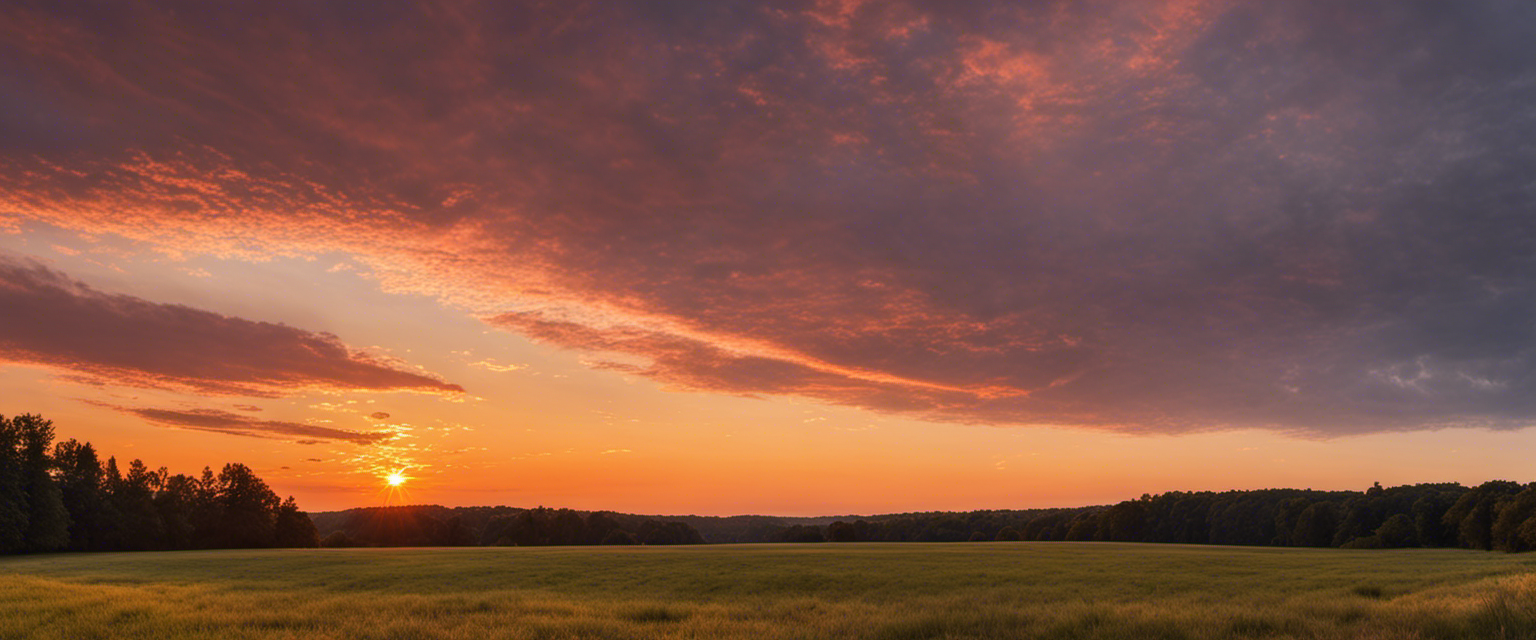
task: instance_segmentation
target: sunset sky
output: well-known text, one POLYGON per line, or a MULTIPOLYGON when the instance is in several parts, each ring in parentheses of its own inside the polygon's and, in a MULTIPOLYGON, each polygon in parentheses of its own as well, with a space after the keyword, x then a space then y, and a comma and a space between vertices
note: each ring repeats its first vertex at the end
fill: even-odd
POLYGON ((833 2, 7 2, 0 6, 0 414, 39 413, 104 453, 186 473, 239 460, 309 511, 407 502, 566 507, 648 513, 803 515, 1090 505, 1167 491, 1536 479, 1536 185, 1536 4, 1521 0, 1445 2, 929 2, 833 2), (405 496, 389 497, 383 478, 403 469, 405 496))

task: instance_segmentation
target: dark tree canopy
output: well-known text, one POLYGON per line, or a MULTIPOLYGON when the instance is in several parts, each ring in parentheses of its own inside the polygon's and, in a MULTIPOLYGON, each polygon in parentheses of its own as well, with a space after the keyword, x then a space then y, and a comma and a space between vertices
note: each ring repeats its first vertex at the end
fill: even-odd
POLYGON ((1516 551, 1536 549, 1536 486, 1497 481, 1471 488, 1452 483, 1370 487, 1365 491, 1323 491, 1288 489, 1215 492, 1169 492, 1107 506, 1006 511, 939 512, 815 518, 678 516, 662 518, 607 512, 586 512, 545 508, 423 506, 355 509, 312 516, 328 545, 356 544, 373 546, 448 545, 460 526, 473 543, 485 545, 746 543, 779 542, 890 542, 1105 541, 1370 548, 1458 546, 1516 551))
POLYGON ((291 496, 283 501, 253 470, 239 463, 226 464, 218 474, 206 467, 197 477, 154 469, 135 459, 123 466, 112 456, 103 461, 91 444, 68 440, 55 444, 53 423, 36 415, 0 416, 0 553, 318 546, 323 533, 326 546, 603 545, 626 544, 669 545, 715 542, 878 542, 1105 541, 1368 548, 1457 547, 1514 552, 1536 550, 1536 485, 1494 480, 1471 488, 1453 483, 1369 487, 1366 491, 1321 491, 1290 489, 1214 492, 1169 492, 1107 506, 1013 511, 930 512, 847 518, 807 518, 682 516, 665 518, 544 508, 414 506, 360 509, 312 515, 303 513, 291 496))
POLYGON ((114 457, 102 462, 92 445, 71 439, 55 444, 52 423, 34 414, 0 418, 0 553, 68 551, 127 551, 233 547, 318 546, 318 537, 314 525, 291 498, 282 502, 253 471, 241 464, 228 464, 217 477, 207 468, 200 477, 169 474, 165 468, 152 469, 139 460, 131 460, 124 469, 114 457))

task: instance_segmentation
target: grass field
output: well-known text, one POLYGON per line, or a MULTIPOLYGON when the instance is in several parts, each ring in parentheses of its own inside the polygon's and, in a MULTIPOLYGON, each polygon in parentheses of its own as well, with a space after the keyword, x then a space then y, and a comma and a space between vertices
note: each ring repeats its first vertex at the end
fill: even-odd
POLYGON ((0 559, 0 638, 438 639, 523 638, 865 638, 891 640, 946 638, 1536 638, 1536 556, 1449 550, 1385 550, 1283 549, 1082 543, 983 543, 975 544, 852 544, 673 547, 262 550, 32 556, 0 559))

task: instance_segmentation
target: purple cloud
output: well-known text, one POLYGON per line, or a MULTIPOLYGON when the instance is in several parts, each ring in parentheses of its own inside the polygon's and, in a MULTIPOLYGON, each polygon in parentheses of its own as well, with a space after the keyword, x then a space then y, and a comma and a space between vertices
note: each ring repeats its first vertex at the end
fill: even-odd
POLYGON ((311 389, 346 390, 406 390, 436 393, 459 393, 462 388, 423 374, 406 371, 348 348, 334 336, 277 324, 250 321, 183 306, 154 303, 136 297, 103 293, 41 265, 0 258, 0 347, 0 360, 48 366, 68 371, 73 377, 101 383, 186 390, 215 395, 276 396, 311 389))
POLYGON ((178 410, 151 408, 136 408, 101 405, 134 415, 153 423, 165 426, 253 437, 289 440, 307 444, 317 443, 321 441, 342 441, 357 444, 373 444, 390 438, 391 434, 380 432, 358 432, 284 421, 259 420, 237 414, 214 409, 200 409, 178 410))
MULTIPOLYGON (((252 12, 201 3, 0 8, 0 96, 0 213, 90 233, 112 233, 177 249, 236 255, 348 252, 390 288, 435 295, 529 337, 603 355, 600 365, 707 392, 793 395, 933 419, 991 424, 1053 424, 1151 432, 1247 427, 1325 434, 1452 426, 1521 427, 1536 419, 1536 243, 1532 101, 1534 6, 1494 0, 1451 3, 1169 2, 1125 3, 744 2, 414 6, 266 5, 252 12)), ((273 325, 241 328, 283 345, 318 344, 247 369, 46 348, 11 352, 177 382, 271 390, 310 385, 447 391, 451 385, 356 357, 333 339, 273 325)))

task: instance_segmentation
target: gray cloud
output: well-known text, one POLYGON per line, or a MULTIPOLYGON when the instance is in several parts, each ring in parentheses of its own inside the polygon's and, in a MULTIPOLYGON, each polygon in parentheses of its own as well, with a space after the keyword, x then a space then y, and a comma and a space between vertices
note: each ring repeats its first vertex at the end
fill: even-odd
POLYGON ((600 365, 691 389, 744 394, 787 394, 941 420, 995 424, 1051 423, 1152 433, 1252 426, 1321 435, 1449 426, 1523 427, 1535 416, 1532 265, 1536 118, 1536 4, 1487 0, 1466 2, 1012 3, 893 2, 663 3, 552 6, 473 2, 447 9, 314 4, 235 12, 214 5, 8 8, 0 43, 0 133, 0 211, 88 232, 110 232, 197 252, 349 251, 365 258, 388 286, 430 293, 479 310, 496 325, 573 349, 625 354, 600 365))

